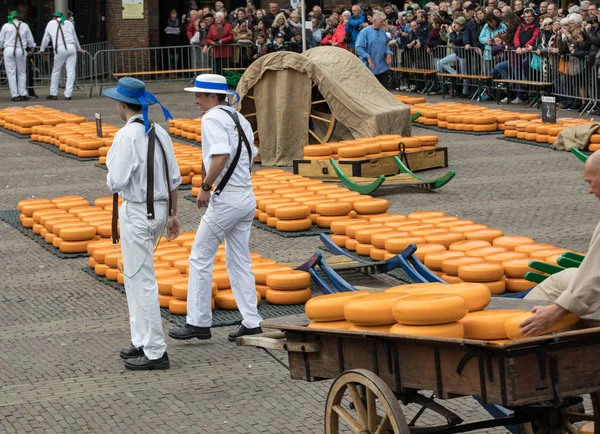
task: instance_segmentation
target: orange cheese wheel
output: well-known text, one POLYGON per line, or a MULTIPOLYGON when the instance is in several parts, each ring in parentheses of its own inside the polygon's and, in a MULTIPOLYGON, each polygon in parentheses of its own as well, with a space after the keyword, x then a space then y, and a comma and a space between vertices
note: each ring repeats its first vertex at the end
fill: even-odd
POLYGON ((484 283, 461 283, 457 284, 452 284, 426 288, 422 291, 425 293, 453 294, 462 296, 466 301, 470 312, 481 310, 485 308, 489 303, 491 299, 491 294, 489 289, 484 283))
POLYGON ((377 247, 372 247, 369 254, 370 258, 374 261, 383 261, 387 259, 386 256, 390 253, 385 250, 386 249, 375 248, 377 247))
MULTIPOLYGON (((163 295, 170 295, 175 296, 173 290, 176 285, 178 289, 177 291, 180 296, 182 290, 185 289, 185 294, 187 297, 187 292, 188 278, 184 276, 178 275, 172 275, 174 276, 169 276, 157 278, 158 292, 163 295)), ((181 299, 185 299, 187 298, 177 297, 175 298, 181 299)))
POLYGON ((382 232, 374 233, 371 237, 371 244, 375 247, 381 249, 385 249, 385 243, 387 239, 394 238, 408 237, 411 235, 407 232, 400 232, 392 230, 391 232, 382 232))
POLYGON ((292 199, 288 198, 276 198, 276 199, 269 195, 269 199, 258 199, 257 202, 257 208, 266 213, 266 209, 267 205, 283 204, 285 203, 290 204, 290 205, 294 203, 292 199))
POLYGON ((446 246, 439 244, 416 244, 417 249, 414 254, 422 263, 424 260, 426 255, 432 253, 441 253, 446 251, 446 246))
POLYGON ((73 221, 59 222, 52 225, 52 230, 51 232, 58 236, 60 231, 64 228, 79 228, 88 227, 88 225, 80 221, 76 220, 73 221))
POLYGON ((458 277, 468 282, 486 282, 497 281, 503 277, 504 270, 501 264, 485 263, 477 263, 473 264, 469 264, 458 266, 458 277))
POLYGON ((383 223, 383 227, 388 227, 397 230, 401 231, 420 230, 418 229, 434 228, 434 226, 430 224, 423 224, 419 221, 390 221, 383 223))
POLYGON ((324 322, 329 321, 345 321, 344 310, 344 305, 350 300, 370 294, 366 291, 353 291, 349 292, 342 292, 314 297, 307 302, 305 307, 306 315, 308 318, 314 321, 324 322))
POLYGON ((426 219, 429 219, 446 217, 445 213, 438 211, 416 211, 418 212, 413 212, 409 214, 408 213, 407 219, 410 220, 422 221, 426 219))
POLYGON ((483 230, 479 230, 471 232, 464 233, 465 238, 468 240, 482 240, 490 242, 493 242, 493 240, 504 235, 504 231, 497 229, 485 229, 483 230))
POLYGON ((356 250, 356 246, 359 244, 356 240, 352 238, 348 238, 346 241, 346 246, 345 246, 347 250, 354 251, 356 250))
POLYGON ((348 219, 341 220, 337 220, 331 223, 331 224, 330 228, 333 233, 333 234, 340 235, 346 235, 346 227, 350 225, 357 224, 357 220, 355 219, 348 218, 348 219))
POLYGON ((462 252, 450 251, 435 253, 426 254, 424 262, 425 266, 432 270, 438 271, 442 271, 442 267, 443 261, 451 258, 462 257, 466 255, 462 252))
POLYGON ((349 219, 347 215, 343 216, 323 216, 319 215, 316 219, 316 224, 318 227, 325 228, 329 228, 332 223, 336 221, 349 219))
POLYGON ((173 298, 175 297, 168 295, 159 294, 158 296, 159 306, 162 308, 169 308, 170 302, 170 301, 175 299, 173 298))
POLYGON ((345 216, 352 211, 352 204, 345 202, 340 203, 338 202, 326 202, 317 205, 315 209, 316 209, 316 213, 322 216, 345 216))
POLYGON ((558 254, 562 254, 562 253, 570 251, 571 250, 559 248, 552 248, 554 249, 537 250, 533 252, 530 253, 530 258, 533 260, 539 260, 543 261, 546 258, 553 255, 558 254))
POLYGON ((213 282, 216 283, 219 290, 229 289, 231 288, 231 284, 228 275, 229 274, 225 271, 215 272, 214 270, 213 275, 213 282))
POLYGON ((266 278, 266 285, 275 290, 297 290, 306 288, 310 283, 310 274, 307 272, 299 270, 291 270, 287 271, 281 271, 268 274, 266 278))
POLYGON ((76 195, 73 195, 69 196, 61 196, 53 198, 50 201, 55 204, 62 202, 67 202, 76 200, 80 200, 84 199, 83 196, 76 195))
POLYGON ((509 260, 502 262, 502 267, 503 265, 505 276, 512 278, 523 278, 526 273, 536 271, 528 266, 531 261, 529 258, 517 259, 509 260))
POLYGON ((506 292, 506 280, 503 278, 497 281, 487 282, 482 282, 483 284, 487 286, 490 291, 490 293, 494 295, 503 294, 506 292))
POLYGON ((420 138, 418 137, 402 137, 399 141, 402 145, 403 143, 406 148, 419 148, 422 146, 422 142, 420 138))
POLYGON ((484 247, 472 249, 465 252, 467 256, 474 257, 478 257, 483 258, 490 255, 495 254, 506 252, 506 249, 502 247, 496 247, 490 246, 492 247, 484 247))
POLYGON ((473 127, 473 131, 476 132, 492 132, 497 130, 497 126, 496 122, 491 124, 483 125, 474 125, 473 127))
POLYGON ((60 229, 58 235, 65 241, 85 241, 94 239, 96 235, 96 228, 89 226, 81 226, 77 227, 67 227, 60 229))
POLYGON ((31 218, 34 212, 39 210, 48 209, 54 209, 58 207, 46 199, 45 201, 40 201, 31 203, 27 203, 21 206, 21 213, 27 217, 31 218))
POLYGON ((367 156, 367 149, 363 146, 355 145, 350 146, 346 146, 338 148, 338 154, 340 159, 349 158, 359 158, 367 156))
POLYGON ((120 270, 116 268, 110 268, 106 270, 106 272, 105 276, 108 280, 113 281, 117 281, 118 279, 118 275, 120 272, 120 270))
POLYGON ((382 232, 390 233, 394 231, 390 228, 376 227, 374 228, 368 228, 364 229, 356 230, 354 238, 360 243, 371 244, 371 240, 373 235, 379 233, 384 233, 382 232))
POLYGON ((303 151, 305 156, 328 156, 332 154, 333 150, 330 146, 326 145, 306 145, 308 146, 304 146, 303 151))
POLYGON ((506 290, 509 292, 520 292, 531 288, 535 286, 535 283, 529 281, 521 278, 506 278, 506 290))
POLYGON ((169 302, 169 310, 172 314, 179 315, 186 315, 187 313, 187 302, 182 300, 174 299, 176 298, 171 298, 169 302))
MULTIPOLYGON (((521 334, 520 324, 535 314, 528 312, 523 314, 514 316, 506 320, 505 325, 505 331, 508 338, 512 340, 517 340, 532 337, 521 334)), ((578 317, 572 314, 567 314, 566 316, 562 317, 550 328, 536 335, 537 336, 544 335, 558 331, 574 325, 579 321, 578 317)))
POLYGON ((535 242, 532 238, 521 236, 502 236, 493 240, 493 245, 506 248, 509 251, 514 250, 517 246, 524 245, 528 245, 535 244, 535 242))
POLYGON ((512 138, 517 138, 518 133, 517 130, 513 130, 505 129, 503 134, 504 134, 505 137, 512 138))
POLYGON ((434 244, 440 244, 447 248, 452 244, 456 242, 464 239, 464 235, 457 233, 453 233, 449 232, 447 233, 443 233, 428 235, 424 237, 426 242, 434 244))
POLYGON ((422 336, 437 337, 463 339, 464 335, 463 325, 459 322, 452 323, 428 326, 415 326, 399 324, 395 324, 390 329, 388 333, 412 336, 422 336))
POLYGON ((386 292, 382 293, 374 293, 365 295, 361 297, 351 299, 344 304, 344 315, 347 321, 357 325, 368 326, 372 326, 392 324, 396 322, 392 312, 395 302, 399 299, 407 296, 406 294, 397 292, 386 292))
POLYGON ((356 223, 346 226, 345 234, 351 238, 355 238, 356 231, 359 230, 373 228, 380 228, 384 226, 379 223, 370 223, 357 219, 356 218, 356 223))
POLYGON ((310 208, 305 205, 296 205, 292 206, 286 206, 275 209, 275 217, 281 220, 295 220, 304 219, 308 217, 310 213, 310 208))
MULTIPOLYGON (((217 294, 214 298, 216 306, 220 309, 229 310, 237 310, 238 308, 237 304, 234 297, 232 290, 219 290, 217 294)), ((257 291, 255 291, 256 295, 257 305, 260 304, 262 299, 260 293, 257 291)))
POLYGON ((110 268, 107 265, 98 263, 94 266, 94 272, 99 276, 105 277, 104 276, 106 275, 106 271, 110 268))
POLYGON ((266 291, 271 288, 267 287, 269 286, 257 284, 255 287, 257 291, 261 298, 265 298, 266 296, 266 291))
MULTIPOLYGON (((256 284, 265 285, 267 284, 267 277, 269 274, 284 271, 292 271, 291 267, 282 265, 272 265, 270 266, 262 266, 253 268, 253 272, 256 284)), ((303 286, 306 287, 307 285, 303 286)))
POLYGON ((385 213, 389 208, 389 202, 385 199, 371 199, 369 200, 361 201, 357 201, 352 204, 354 211, 360 214, 376 214, 385 213))
POLYGON ((89 204, 86 200, 82 199, 78 200, 77 200, 62 202, 57 203, 56 206, 59 209, 70 210, 71 208, 83 206, 88 206, 89 204))
POLYGON ((507 339, 508 337, 506 333, 505 326, 506 321, 511 318, 527 312, 522 310, 485 310, 468 313, 465 317, 460 320, 464 328, 464 338, 469 339, 488 340, 507 339))
POLYGON ((347 321, 343 320, 341 321, 329 321, 323 322, 317 321, 313 321, 307 325, 307 328, 316 329, 331 329, 346 330, 350 328, 352 324, 347 321))
POLYGON ((458 217, 450 216, 441 216, 443 217, 425 218, 421 220, 424 223, 428 224, 432 224, 435 226, 440 223, 450 222, 459 221, 458 217))
POLYGON ((94 251, 94 250, 98 249, 107 248, 112 246, 115 246, 113 250, 114 252, 117 246, 113 244, 111 240, 99 240, 97 241, 93 241, 88 244, 87 251, 88 254, 93 255, 94 251))
POLYGON ((377 333, 389 333, 389 330, 391 326, 390 324, 385 325, 369 326, 364 326, 353 324, 352 323, 348 329, 350 331, 364 332, 377 333))
POLYGON ((57 216, 66 214, 66 211, 62 210, 55 209, 49 208, 51 209, 45 209, 36 211, 32 214, 32 218, 33 218, 35 223, 43 224, 41 222, 41 218, 45 216, 57 216))
POLYGON ((447 250, 454 251, 459 251, 466 252, 470 250, 492 246, 490 245, 492 244, 486 241, 476 240, 475 241, 469 240, 462 240, 451 244, 447 250))
POLYGON ((335 243, 337 246, 341 247, 345 247, 346 243, 346 242, 349 238, 348 236, 344 235, 331 234, 330 237, 331 241, 335 243))
POLYGON ((312 293, 310 289, 306 288, 307 289, 293 290, 287 290, 283 291, 272 289, 267 289, 266 294, 266 301, 271 304, 280 305, 292 305, 303 304, 310 300, 312 293))
MULTIPOLYGON (((30 199, 26 199, 18 202, 17 207, 17 209, 21 212, 23 212, 23 207, 30 204, 43 204, 43 203, 47 204, 51 203, 49 199, 45 198, 32 198, 30 199)), ((40 209, 56 208, 54 206, 53 207, 41 208, 40 209)))
POLYGON ((369 221, 373 223, 381 223, 392 222, 405 221, 407 220, 406 216, 398 214, 391 214, 383 216, 373 217, 369 220, 369 221))
POLYGON ((460 256, 446 259, 442 261, 441 269, 445 274, 453 276, 458 276, 458 270, 459 266, 480 263, 484 262, 482 258, 476 257, 460 256))
POLYGON ((35 223, 32 217, 26 217, 25 215, 21 214, 20 216, 20 220, 24 228, 32 228, 35 223))
POLYGON ((395 238, 391 238, 385 241, 385 249, 391 253, 399 253, 406 249, 406 248, 412 244, 421 244, 426 243, 424 239, 420 237, 399 237, 395 238))
MULTIPOLYGON (((450 284, 463 283, 464 281, 457 276, 449 275, 450 274, 441 273, 441 274, 437 276, 439 277, 444 281, 450 284)), ((435 272, 436 274, 440 272, 435 272)))
POLYGON ((506 261, 517 259, 523 259, 527 257, 526 253, 522 253, 511 251, 507 251, 509 252, 504 252, 487 255, 483 258, 485 262, 492 263, 497 263, 501 264, 506 261))
MULTIPOLYGON (((436 282, 432 283, 421 283, 400 285, 388 288, 384 293, 393 293, 397 292, 402 293, 408 295, 418 295, 426 293, 426 291, 430 289, 435 290, 442 290, 448 287, 448 285, 441 283, 436 282)), ((431 292, 434 293, 434 291, 431 292)))
POLYGON ((276 229, 282 232, 289 232, 304 231, 310 229, 312 226, 312 221, 308 216, 307 218, 294 220, 277 220, 275 224, 276 229))
POLYGON ((358 243, 355 248, 355 250, 358 255, 371 257, 370 256, 370 252, 373 247, 371 244, 368 244, 358 243))
POLYGON ((468 307, 466 301, 463 297, 457 295, 441 294, 425 294, 421 295, 413 295, 397 300, 393 306, 392 312, 396 321, 401 324, 410 325, 432 325, 443 324, 457 321, 464 317, 468 312, 468 307))
POLYGON ((410 229, 410 234, 411 236, 420 237, 424 237, 428 235, 439 234, 445 234, 450 233, 445 229, 437 228, 433 227, 435 228, 417 229, 410 229))
POLYGON ((63 241, 59 244, 59 250, 63 253, 87 253, 87 246, 90 242, 89 240, 79 241, 63 241))
MULTIPOLYGON (((435 224, 436 227, 441 228, 448 228, 467 225, 471 225, 475 223, 471 220, 461 220, 463 219, 459 220, 447 221, 435 224)), ((425 223, 425 221, 422 222, 425 223)))
POLYGON ((481 230, 489 228, 485 225, 477 224, 470 224, 468 225, 464 225, 454 226, 449 228, 449 231, 455 233, 464 233, 481 230))
POLYGON ((32 228, 34 233, 40 235, 41 231, 43 230, 47 232, 44 227, 40 224, 34 223, 32 228))

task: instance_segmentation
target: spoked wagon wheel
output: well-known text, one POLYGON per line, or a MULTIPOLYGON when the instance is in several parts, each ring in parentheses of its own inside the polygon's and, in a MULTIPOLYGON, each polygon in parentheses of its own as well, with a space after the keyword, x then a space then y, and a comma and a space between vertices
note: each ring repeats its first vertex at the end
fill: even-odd
POLYGON ((313 83, 311 97, 311 107, 309 131, 309 143, 314 144, 328 143, 334 130, 336 121, 327 102, 318 89, 317 85, 313 83))
POLYGON ((331 387, 327 398, 325 418, 325 434, 336 434, 348 432, 356 434, 381 434, 385 433, 404 434, 409 434, 410 432, 400 405, 390 388, 376 375, 369 371, 361 369, 345 371, 335 380, 331 387))

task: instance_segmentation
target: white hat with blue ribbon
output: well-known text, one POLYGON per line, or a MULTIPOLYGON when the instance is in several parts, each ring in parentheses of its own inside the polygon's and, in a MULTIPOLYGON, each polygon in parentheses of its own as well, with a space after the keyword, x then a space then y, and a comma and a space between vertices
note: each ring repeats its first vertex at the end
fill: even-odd
POLYGON ((114 100, 128 104, 134 105, 138 105, 142 107, 142 111, 146 133, 148 132, 150 127, 148 117, 148 108, 150 105, 159 104, 161 107, 166 120, 172 119, 172 117, 168 110, 164 107, 154 95, 146 90, 145 84, 143 81, 130 77, 123 77, 118 82, 116 88, 109 88, 103 92, 105 96, 114 100))
POLYGON ((239 101, 240 97, 238 93, 229 89, 226 79, 224 76, 216 74, 201 74, 196 77, 194 87, 188 87, 184 89, 185 91, 192 92, 206 93, 211 94, 211 93, 220 94, 232 95, 236 98, 229 104, 232 106, 236 105, 239 101))

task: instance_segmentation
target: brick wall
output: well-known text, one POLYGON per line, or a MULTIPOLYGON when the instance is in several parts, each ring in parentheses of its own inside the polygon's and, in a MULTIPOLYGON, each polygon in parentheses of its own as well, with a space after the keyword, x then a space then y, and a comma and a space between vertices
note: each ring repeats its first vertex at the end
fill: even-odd
POLYGON ((136 20, 122 20, 122 0, 107 0, 106 11, 106 17, 107 39, 113 43, 115 48, 130 48, 153 47, 159 45, 159 22, 158 20, 159 0, 144 0, 144 19, 136 20))

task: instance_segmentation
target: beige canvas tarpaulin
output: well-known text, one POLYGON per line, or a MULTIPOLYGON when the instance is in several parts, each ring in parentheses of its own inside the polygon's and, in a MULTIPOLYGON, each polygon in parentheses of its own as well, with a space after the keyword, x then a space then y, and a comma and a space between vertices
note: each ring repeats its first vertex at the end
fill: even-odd
POLYGON ((327 102, 337 122, 342 124, 336 131, 336 140, 376 136, 382 134, 392 134, 411 135, 410 109, 390 94, 356 56, 345 50, 335 47, 316 47, 302 54, 290 52, 273 53, 257 60, 246 70, 237 86, 237 91, 242 98, 253 89, 260 142, 262 165, 291 165, 293 159, 302 157, 302 148, 307 144, 311 91, 311 86, 314 82, 327 102), (291 69, 297 73, 284 72, 291 69))
POLYGON ((591 137, 600 126, 600 124, 594 123, 578 125, 568 127, 561 131, 552 145, 552 148, 556 150, 566 150, 568 151, 573 148, 576 148, 580 150, 584 150, 588 147, 591 137))

